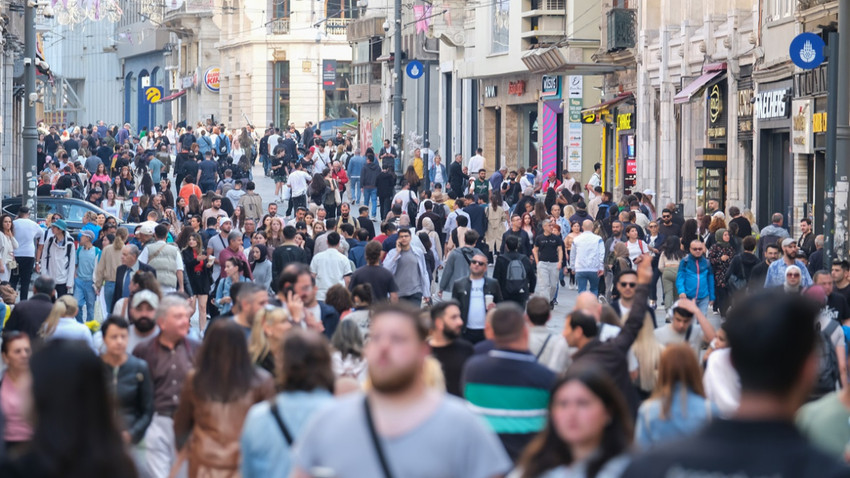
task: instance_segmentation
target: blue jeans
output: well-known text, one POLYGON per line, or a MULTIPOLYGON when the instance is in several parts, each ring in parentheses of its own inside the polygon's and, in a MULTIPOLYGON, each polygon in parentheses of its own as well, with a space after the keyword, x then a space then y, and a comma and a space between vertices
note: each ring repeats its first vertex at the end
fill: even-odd
POLYGON ((269 172, 270 164, 268 160, 269 159, 268 155, 261 155, 260 157, 262 165, 263 165, 264 172, 266 176, 269 176, 269 172))
POLYGON ((706 318, 708 316, 707 312, 710 299, 708 296, 707 297, 700 299, 696 299, 695 301, 697 306, 706 318))
POLYGON ((594 295, 598 295, 598 289, 599 277, 597 272, 589 271, 582 271, 575 274, 578 291, 578 294, 589 289, 594 295))
POLYGON ((73 297, 78 301, 78 312, 76 318, 78 322, 83 323, 83 307, 85 304, 86 312, 86 318, 85 322, 90 321, 94 319, 94 310, 96 298, 92 280, 85 280, 77 278, 74 283, 73 297))
POLYGON ((371 216, 375 217, 377 213, 377 188, 364 188, 363 191, 365 198, 365 205, 369 206, 371 202, 371 216))
POLYGON ((360 203, 361 198, 360 177, 358 176, 351 176, 349 186, 351 188, 350 193, 350 197, 356 204, 360 203))
POLYGON ((104 313, 112 313, 111 306, 111 302, 115 287, 115 281, 105 281, 103 287, 103 291, 106 305, 108 310, 104 313))

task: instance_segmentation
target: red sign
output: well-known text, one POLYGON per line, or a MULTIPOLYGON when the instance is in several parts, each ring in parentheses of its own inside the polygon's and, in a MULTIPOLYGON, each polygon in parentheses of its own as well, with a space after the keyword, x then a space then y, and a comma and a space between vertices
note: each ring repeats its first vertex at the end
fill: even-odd
POLYGON ((522 96, 525 91, 526 82, 523 80, 513 82, 509 82, 508 93, 510 95, 522 96))
POLYGON ((636 160, 634 159, 627 159, 626 162, 626 174, 632 175, 636 175, 636 160))

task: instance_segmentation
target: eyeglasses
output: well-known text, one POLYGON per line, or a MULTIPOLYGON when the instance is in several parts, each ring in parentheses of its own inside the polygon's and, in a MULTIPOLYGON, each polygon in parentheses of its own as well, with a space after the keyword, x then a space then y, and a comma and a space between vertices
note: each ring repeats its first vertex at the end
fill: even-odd
POLYGON ((634 282, 619 282, 618 286, 623 287, 635 288, 637 284, 634 282))
POLYGON ((785 275, 788 277, 798 277, 802 276, 798 273, 789 273, 785 275))
POLYGON ((469 262, 471 263, 469 264, 479 265, 483 266, 488 264, 485 262, 473 260, 469 262))

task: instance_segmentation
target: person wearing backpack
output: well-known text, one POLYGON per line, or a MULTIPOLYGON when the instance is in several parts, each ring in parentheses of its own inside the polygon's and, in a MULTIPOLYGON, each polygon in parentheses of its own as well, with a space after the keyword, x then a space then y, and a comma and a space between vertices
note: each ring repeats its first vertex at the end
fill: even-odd
MULTIPOLYGON (((816 352, 819 358, 818 372, 809 399, 815 400, 837 390, 846 385, 846 353, 844 333, 840 323, 832 318, 822 310, 814 325, 817 332, 821 337, 816 346, 816 352)), ((822 286, 815 285, 808 288, 805 292, 806 296, 822 306, 826 307, 828 295, 822 286)))
POLYGON ((503 294, 504 299, 516 302, 524 308, 529 297, 530 292, 534 290, 537 283, 535 269, 528 256, 519 251, 520 240, 515 236, 509 236, 504 240, 505 252, 497 257, 492 277, 498 281, 503 294))
POLYGON ((570 255, 570 267, 575 273, 579 293, 590 290, 594 295, 598 295, 599 278, 604 274, 605 266, 605 247, 603 239, 599 236, 593 233, 593 222, 588 219, 582 222, 582 233, 573 239, 570 255))
POLYGON ((42 253, 40 268, 41 275, 52 278, 55 282, 56 297, 73 293, 76 264, 76 247, 74 241, 67 233, 67 225, 63 219, 56 219, 51 226, 53 236, 48 239, 42 253))
POLYGON ((223 131, 219 131, 218 128, 214 128, 213 134, 216 134, 215 145, 215 150, 219 158, 222 159, 230 155, 231 151, 231 140, 223 131))

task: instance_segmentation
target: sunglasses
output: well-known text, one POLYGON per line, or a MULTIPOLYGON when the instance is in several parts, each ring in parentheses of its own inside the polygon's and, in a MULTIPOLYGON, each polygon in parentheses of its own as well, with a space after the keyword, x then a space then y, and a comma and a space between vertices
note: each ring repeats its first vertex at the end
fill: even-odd
POLYGON ((479 265, 483 266, 488 264, 485 262, 473 260, 469 262, 471 263, 469 264, 479 265))
POLYGON ((635 288, 637 284, 635 283, 637 282, 619 282, 619 286, 624 287, 635 288))
POLYGON ((802 276, 798 273, 790 273, 785 275, 788 277, 798 277, 802 276))

